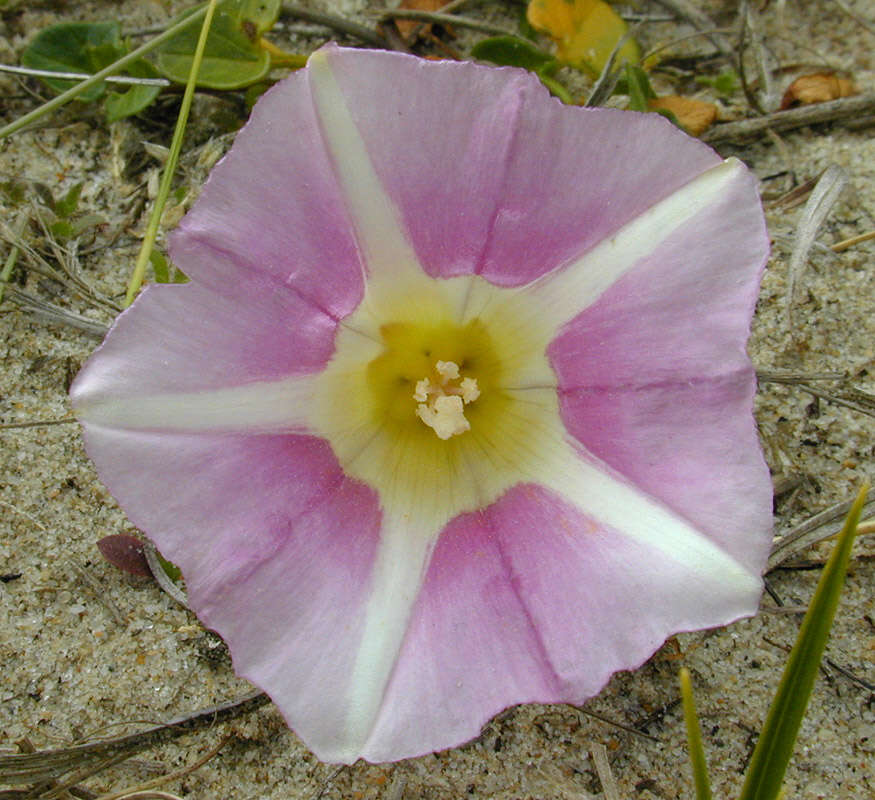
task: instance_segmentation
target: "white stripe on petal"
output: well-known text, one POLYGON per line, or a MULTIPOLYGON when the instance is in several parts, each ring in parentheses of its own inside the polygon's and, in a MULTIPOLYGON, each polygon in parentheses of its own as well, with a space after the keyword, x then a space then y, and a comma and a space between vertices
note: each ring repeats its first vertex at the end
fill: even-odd
MULTIPOLYGON (((443 491, 432 486, 411 486, 404 480, 404 488, 397 498, 391 488, 395 482, 390 476, 381 490, 382 520, 378 553, 371 580, 369 599, 365 608, 364 629, 350 684, 348 725, 344 738, 351 744, 353 753, 362 752, 373 727, 407 630, 413 607, 417 599, 437 537, 448 521, 446 494, 452 487, 451 476, 445 472, 443 491)), ((398 448, 397 459, 392 470, 405 470, 405 461, 416 458, 417 454, 402 446, 398 448)))
POLYGON ((524 478, 550 489, 586 515, 613 529, 620 535, 651 548, 655 551, 724 587, 732 584, 738 593, 760 593, 761 580, 685 520, 648 495, 633 486, 569 442, 559 419, 555 418, 554 424, 546 424, 536 433, 541 442, 536 449, 524 441, 505 443, 508 450, 529 450, 532 475, 524 478))
POLYGON ((705 172, 625 225, 612 237, 603 241, 575 261, 544 276, 530 285, 521 288, 519 292, 527 296, 528 302, 519 305, 520 309, 542 314, 550 321, 553 339, 559 329, 596 301, 608 288, 620 279, 641 260, 653 252, 666 239, 685 223, 719 200, 732 182, 746 176, 746 168, 739 160, 731 158, 705 172))
POLYGON ((260 381, 242 386, 193 392, 122 397, 93 395, 75 406, 74 410, 80 421, 117 429, 198 432, 271 432, 304 431, 310 428, 308 420, 313 400, 313 376, 304 375, 271 382, 260 381))
POLYGON ((397 211, 376 174, 364 142, 352 117, 345 98, 332 72, 330 52, 319 50, 311 55, 307 69, 314 103, 322 128, 323 135, 340 183, 369 275, 367 290, 370 295, 383 283, 395 282, 407 278, 422 279, 422 270, 402 225, 397 211))

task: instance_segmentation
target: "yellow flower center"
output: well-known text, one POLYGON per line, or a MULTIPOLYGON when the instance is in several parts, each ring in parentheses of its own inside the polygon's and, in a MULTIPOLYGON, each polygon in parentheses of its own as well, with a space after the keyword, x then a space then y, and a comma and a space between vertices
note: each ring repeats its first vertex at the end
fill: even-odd
POLYGON ((340 325, 334 357, 317 379, 314 417, 316 432, 328 441, 346 474, 377 488, 384 503, 443 520, 494 501, 504 490, 530 475, 560 428, 554 375, 546 357, 547 325, 526 306, 526 298, 476 278, 435 280, 423 275, 416 285, 401 286, 397 292, 379 287, 340 325))
POLYGON ((501 374, 501 367, 491 338, 482 323, 476 320, 463 325, 448 323, 426 325, 409 322, 390 323, 381 326, 380 333, 384 348, 367 366, 367 383, 373 402, 371 406, 374 422, 381 426, 386 426, 397 434, 408 433, 418 436, 426 434, 445 440, 470 430, 472 421, 496 409, 487 398, 496 393, 501 374))

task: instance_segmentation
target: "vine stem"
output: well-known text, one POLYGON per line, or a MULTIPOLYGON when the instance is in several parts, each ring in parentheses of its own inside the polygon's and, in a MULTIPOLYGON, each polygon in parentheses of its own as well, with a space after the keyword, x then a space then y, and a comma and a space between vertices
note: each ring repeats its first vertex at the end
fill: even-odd
POLYGON ((144 279, 147 264, 156 239, 161 218, 169 193, 181 150, 183 138, 193 99, 196 83, 215 9, 218 0, 210 0, 205 10, 202 27, 193 57, 192 64, 176 123, 173 137, 156 198, 134 269, 129 280, 124 304, 125 308, 132 303, 144 279))

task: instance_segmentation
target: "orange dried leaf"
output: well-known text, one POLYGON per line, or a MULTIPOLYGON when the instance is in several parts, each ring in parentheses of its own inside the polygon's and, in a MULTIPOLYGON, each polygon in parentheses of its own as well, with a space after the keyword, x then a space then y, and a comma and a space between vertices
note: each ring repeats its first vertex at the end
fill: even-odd
POLYGON ((800 104, 811 104, 825 102, 856 94, 857 91, 852 81, 829 73, 817 73, 809 75, 801 76, 792 82, 787 89, 782 99, 781 110, 800 104))
MULTIPOLYGON (((608 4, 599 0, 530 0, 527 10, 527 19, 533 27, 548 34, 557 44, 557 57, 560 61, 582 69, 594 76, 598 76, 614 48, 627 31, 627 25, 608 4)), ((635 65, 641 57, 636 41, 629 39, 618 52, 616 64, 620 64, 625 60, 635 65)))
MULTIPOLYGON (((400 9, 433 12, 437 11, 446 4, 447 0, 402 0, 398 7, 400 9)), ((400 33, 405 40, 410 40, 417 30, 430 30, 430 24, 425 23, 414 20, 400 19, 396 19, 395 23, 400 33)))
POLYGON ((678 96, 669 95, 648 100, 648 107, 653 111, 663 110, 671 112, 687 132, 694 136, 698 136, 710 127, 716 119, 718 110, 715 104, 695 99, 678 96))

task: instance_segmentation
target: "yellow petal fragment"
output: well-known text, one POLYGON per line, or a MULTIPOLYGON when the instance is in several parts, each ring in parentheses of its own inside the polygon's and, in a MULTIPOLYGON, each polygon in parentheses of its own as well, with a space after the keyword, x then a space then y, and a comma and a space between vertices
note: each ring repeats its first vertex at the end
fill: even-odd
MULTIPOLYGON (((627 31, 627 24, 609 5, 601 0, 530 0, 527 11, 527 20, 536 28, 548 34, 556 42, 558 60, 584 70, 594 77, 599 75, 614 48, 627 31)), ((630 38, 621 48, 617 57, 618 64, 625 60, 634 64, 640 60, 640 52, 636 42, 630 38)))

